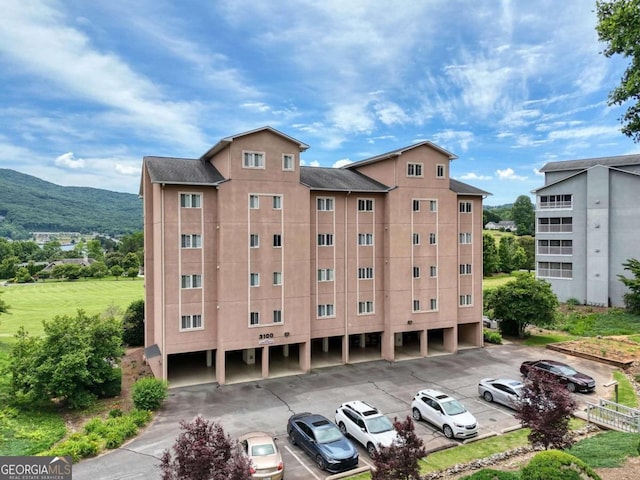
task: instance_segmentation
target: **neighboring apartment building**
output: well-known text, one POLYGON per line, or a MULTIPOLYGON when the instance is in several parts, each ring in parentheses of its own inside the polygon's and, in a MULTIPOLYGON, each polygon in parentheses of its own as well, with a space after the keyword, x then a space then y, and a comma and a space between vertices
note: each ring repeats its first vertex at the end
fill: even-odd
POLYGON ((203 367, 213 370, 216 382, 224 384, 231 367, 258 366, 262 377, 270 377, 273 364, 293 365, 292 373, 307 372, 329 354, 347 364, 365 357, 395 361, 411 347, 415 356, 456 352, 460 347, 482 346, 482 200, 488 193, 450 178, 449 164, 456 156, 427 141, 338 168, 301 167, 300 155, 308 146, 268 126, 221 140, 199 159, 144 157, 140 190, 144 200, 145 271, 145 355, 155 375, 168 380, 188 353, 196 353, 203 367))
POLYGON ((555 293, 562 302, 572 298, 586 304, 609 306, 624 306, 623 298, 626 288, 618 279, 619 274, 630 276, 621 265, 631 258, 639 258, 640 251, 636 242, 640 232, 640 217, 638 204, 640 188, 640 155, 621 156, 547 163, 541 170, 545 175, 545 186, 534 191, 537 197, 536 208, 536 276, 550 282, 555 293))

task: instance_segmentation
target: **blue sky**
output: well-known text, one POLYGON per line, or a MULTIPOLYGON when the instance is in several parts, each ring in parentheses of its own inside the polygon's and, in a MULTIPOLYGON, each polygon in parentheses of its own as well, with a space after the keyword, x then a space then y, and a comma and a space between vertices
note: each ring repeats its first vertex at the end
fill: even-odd
POLYGON ((460 157, 451 164, 453 177, 493 193, 484 203, 490 205, 509 203, 544 183, 538 169, 550 161, 639 153, 640 148, 619 132, 622 109, 607 106, 608 92, 617 84, 628 62, 622 58, 604 58, 596 32, 595 1, 515 1, 275 0, 165 1, 3 0, 0 21, 0 166, 24 172, 61 185, 89 186, 137 194, 143 155, 197 158, 223 137, 269 125, 311 146, 302 156, 305 165, 338 166, 428 139, 460 157))

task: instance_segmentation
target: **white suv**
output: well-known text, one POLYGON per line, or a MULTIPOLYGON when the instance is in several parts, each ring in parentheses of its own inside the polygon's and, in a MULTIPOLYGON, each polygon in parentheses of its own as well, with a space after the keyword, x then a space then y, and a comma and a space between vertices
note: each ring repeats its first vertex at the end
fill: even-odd
POLYGON ((444 434, 447 438, 467 438, 472 437, 478 434, 478 428, 476 419, 463 405, 453 398, 439 391, 430 389, 418 391, 411 405, 413 418, 417 421, 424 419, 442 430, 444 434))
POLYGON ((344 435, 348 435, 359 442, 366 448, 369 455, 373 457, 380 446, 390 446, 397 437, 397 433, 393 427, 391 421, 376 408, 362 401, 357 400, 344 403, 336 410, 335 422, 344 435))

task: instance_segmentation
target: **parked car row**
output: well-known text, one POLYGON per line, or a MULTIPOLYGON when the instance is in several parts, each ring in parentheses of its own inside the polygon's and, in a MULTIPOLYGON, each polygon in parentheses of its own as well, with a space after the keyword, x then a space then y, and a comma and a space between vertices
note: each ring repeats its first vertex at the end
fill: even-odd
MULTIPOLYGON (((391 421, 378 409, 364 401, 355 400, 343 403, 335 411, 335 423, 322 415, 306 412, 291 415, 287 424, 287 432, 292 444, 298 446, 310 456, 321 470, 335 473, 356 468, 359 460, 358 452, 348 437, 360 443, 372 458, 381 447, 391 445, 398 436, 391 421)), ((416 421, 423 420, 435 426, 448 438, 467 439, 478 435, 478 422, 462 403, 443 392, 432 389, 423 389, 416 394, 411 403, 412 418, 416 421)), ((252 478, 266 480, 282 480, 284 476, 284 465, 274 439, 265 432, 254 432, 242 436, 239 440, 244 452, 252 461, 252 478)), ((568 365, 552 360, 523 361, 519 369, 525 379, 532 368, 549 373, 563 383, 569 391, 589 392, 595 390, 595 380, 588 375, 578 372, 568 365)), ((485 401, 498 403, 512 409, 516 409, 525 385, 522 381, 506 378, 482 378, 478 384, 478 393, 485 401)))

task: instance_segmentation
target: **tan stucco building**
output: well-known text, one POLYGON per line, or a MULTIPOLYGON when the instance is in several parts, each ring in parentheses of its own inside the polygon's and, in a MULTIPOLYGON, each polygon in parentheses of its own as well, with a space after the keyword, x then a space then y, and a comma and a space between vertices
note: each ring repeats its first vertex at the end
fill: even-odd
POLYGON ((306 372, 317 366, 378 358, 393 361, 408 357, 457 352, 458 348, 482 346, 482 200, 488 193, 450 178, 450 162, 457 157, 430 142, 422 142, 339 168, 301 167, 300 155, 308 146, 272 128, 266 127, 222 139, 199 159, 144 157, 141 190, 144 201, 145 271, 145 354, 155 376, 168 379, 190 370, 200 370, 202 381, 230 382, 238 371, 259 377, 306 372))

